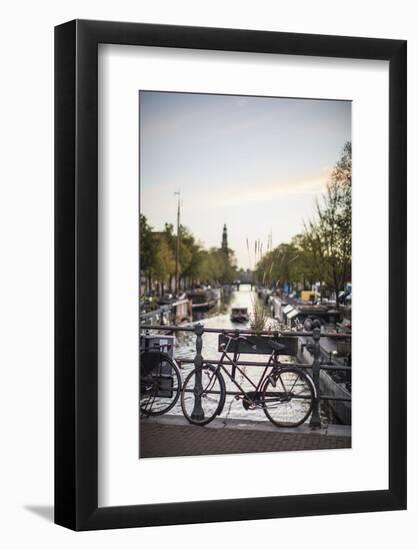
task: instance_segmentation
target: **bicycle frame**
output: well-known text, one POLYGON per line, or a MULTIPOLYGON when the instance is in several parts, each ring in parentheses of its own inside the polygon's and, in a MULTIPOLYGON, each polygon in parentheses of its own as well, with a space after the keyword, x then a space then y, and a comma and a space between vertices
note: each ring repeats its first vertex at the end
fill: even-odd
POLYGON ((227 352, 228 345, 234 339, 229 336, 229 342, 222 354, 218 364, 215 368, 214 372, 223 371, 239 390, 250 404, 254 404, 255 400, 248 394, 236 380, 236 370, 249 382, 254 389, 255 394, 259 394, 264 383, 266 382, 268 369, 272 368, 272 370, 279 368, 280 363, 277 359, 274 351, 271 352, 269 359, 265 367, 257 384, 254 383, 239 366, 237 362, 240 355, 238 351, 235 351, 233 355, 233 360, 227 352), (223 362, 226 358, 231 364, 232 370, 231 374, 223 362))

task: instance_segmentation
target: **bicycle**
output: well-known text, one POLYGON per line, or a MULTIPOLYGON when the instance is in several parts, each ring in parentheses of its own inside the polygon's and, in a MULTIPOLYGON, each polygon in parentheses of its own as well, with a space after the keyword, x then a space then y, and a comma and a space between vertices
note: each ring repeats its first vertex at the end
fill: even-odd
POLYGON ((178 400, 181 392, 181 377, 179 369, 176 363, 167 353, 156 350, 151 351, 145 351, 140 353, 140 409, 141 415, 145 417, 162 415, 166 413, 174 407, 178 400))
MULTIPOLYGON (((316 391, 310 376, 303 372, 301 369, 279 362, 278 355, 285 353, 286 346, 269 337, 263 338, 257 336, 258 340, 238 335, 238 336, 225 334, 228 343, 219 346, 219 350, 223 352, 220 359, 216 366, 209 363, 203 363, 202 367, 193 369, 185 379, 181 393, 181 406, 185 417, 191 423, 200 426, 206 425, 222 412, 226 400, 226 384, 222 372, 226 374, 240 392, 235 395, 235 399, 241 400, 245 410, 262 409, 266 416, 275 425, 279 427, 295 427, 305 422, 311 413, 316 395, 316 391), (237 362, 239 357, 239 342, 244 342, 248 350, 248 344, 253 349, 259 346, 259 338, 262 338, 262 345, 264 350, 266 345, 269 354, 269 358, 257 384, 239 366, 237 362), (254 388, 253 391, 245 391, 242 386, 236 381, 236 371, 238 371, 250 384, 254 388), (234 343, 234 355, 233 358, 229 356, 231 343, 234 343), (226 366, 231 366, 233 371, 230 373, 226 366)), ((256 351, 249 351, 249 353, 257 353, 256 351)))

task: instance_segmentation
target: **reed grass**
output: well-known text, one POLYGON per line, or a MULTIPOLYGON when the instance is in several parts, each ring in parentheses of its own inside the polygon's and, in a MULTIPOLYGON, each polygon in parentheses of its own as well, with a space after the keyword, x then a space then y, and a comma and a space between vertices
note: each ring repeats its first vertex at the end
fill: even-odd
POLYGON ((253 311, 251 315, 250 323, 250 327, 253 331, 257 332, 261 332, 265 330, 268 319, 267 311, 264 305, 260 301, 256 299, 252 299, 253 307, 253 311))
MULTIPOLYGON (((250 316, 250 328, 255 332, 261 332, 272 329, 271 320, 269 319, 267 307, 251 292, 252 312, 250 316)), ((259 240, 255 240, 254 247, 255 259, 255 263, 262 258, 263 243, 259 240)), ((246 236, 246 244, 249 261, 249 268, 252 269, 252 263, 250 249, 249 240, 246 236)), ((263 276, 263 285, 264 283, 266 274, 264 271, 263 276)), ((273 266, 273 261, 270 267, 270 274, 273 266)))

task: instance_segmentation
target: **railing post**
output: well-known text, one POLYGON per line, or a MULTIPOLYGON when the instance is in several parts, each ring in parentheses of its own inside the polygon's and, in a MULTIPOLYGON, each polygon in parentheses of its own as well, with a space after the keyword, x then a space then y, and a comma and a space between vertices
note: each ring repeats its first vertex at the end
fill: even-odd
POLYGON ((320 401, 320 339, 321 335, 320 322, 316 320, 312 322, 313 342, 313 354, 314 358, 312 368, 313 380, 316 390, 316 398, 314 399, 312 413, 310 421, 310 426, 314 428, 321 428, 321 423, 319 407, 320 401))
POLYGON ((204 332, 204 326, 201 324, 196 324, 194 328, 194 332, 196 336, 196 355, 194 359, 194 365, 197 370, 196 372, 194 390, 194 407, 191 416, 192 419, 200 421, 204 419, 204 411, 201 405, 201 396, 203 387, 202 384, 202 375, 201 368, 203 364, 203 358, 201 353, 202 349, 202 336, 204 332))

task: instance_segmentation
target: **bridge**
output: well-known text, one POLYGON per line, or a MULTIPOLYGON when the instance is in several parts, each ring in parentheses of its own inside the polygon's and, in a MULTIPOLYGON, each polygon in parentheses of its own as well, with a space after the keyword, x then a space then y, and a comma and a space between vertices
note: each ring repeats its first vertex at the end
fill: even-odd
MULTIPOLYGON (((243 342, 238 345, 245 344, 245 349, 240 350, 244 355, 247 353, 264 354, 267 347, 270 354, 270 347, 263 343, 263 337, 279 342, 285 349, 281 350, 283 354, 293 356, 294 361, 290 365, 304 370, 311 376, 315 390, 310 418, 304 424, 285 427, 278 427, 257 419, 252 420, 246 417, 237 418, 232 416, 230 406, 203 428, 190 422, 188 416, 183 416, 177 411, 161 416, 141 416, 140 435, 140 457, 187 456, 256 452, 289 451, 318 449, 351 448, 351 425, 322 424, 319 406, 321 401, 339 402, 344 401, 350 407, 350 395, 342 396, 326 395, 321 386, 321 375, 333 370, 350 377, 351 366, 342 366, 329 362, 323 362, 320 349, 320 339, 330 337, 343 340, 350 339, 350 334, 322 332, 317 323, 312 326, 312 331, 279 331, 272 334, 268 331, 256 332, 244 329, 231 331, 203 326, 199 324, 180 327, 151 325, 141 327, 142 331, 152 330, 161 334, 167 332, 171 334, 182 331, 192 333, 195 337, 195 357, 176 359, 181 368, 191 363, 198 368, 207 363, 214 365, 222 364, 230 369, 229 377, 233 375, 233 368, 237 366, 243 367, 247 366, 266 367, 267 363, 263 361, 241 360, 238 355, 234 364, 229 361, 203 357, 203 336, 208 333, 219 334, 219 347, 227 334, 246 335, 260 339, 256 344, 257 350, 248 349, 254 342, 243 342), (302 348, 309 347, 310 363, 298 363, 299 338, 302 348)), ((194 409, 191 414, 191 418, 199 418, 201 407, 201 398, 196 390, 201 384, 201 379, 196 375, 194 388, 182 386, 181 393, 190 392, 194 395, 194 409)), ((225 393, 231 402, 241 397, 242 391, 229 384, 225 388, 225 393)), ((207 391, 215 396, 220 392, 215 388, 207 391)), ((246 370, 245 377, 248 381, 250 373, 246 370)), ((253 392, 248 392, 248 397, 253 396, 253 392)))
POLYGON ((238 272, 238 277, 233 283, 237 288, 237 290, 239 290, 241 284, 250 285, 252 290, 255 285, 255 280, 254 275, 252 271, 248 269, 249 270, 242 270, 238 272))
MULTIPOLYGON (((322 332, 320 322, 313 321, 312 330, 288 331, 278 330, 274 332, 268 331, 256 331, 249 329, 235 329, 231 330, 206 327, 199 323, 194 325, 180 326, 142 325, 140 331, 156 331, 163 334, 177 334, 178 332, 191 333, 195 334, 195 341, 196 353, 194 357, 176 359, 181 366, 188 364, 194 364, 195 368, 200 368, 205 362, 216 366, 221 362, 217 358, 203 358, 202 354, 203 342, 203 335, 209 333, 219 334, 219 347, 225 335, 244 336, 272 339, 280 343, 285 349, 280 354, 292 356, 297 359, 289 364, 294 367, 309 371, 315 388, 315 393, 310 421, 310 428, 321 428, 321 421, 319 409, 320 401, 344 402, 351 406, 351 394, 337 396, 333 393, 329 395, 321 393, 320 379, 323 372, 337 372, 346 376, 351 380, 351 365, 340 365, 331 360, 323 361, 322 352, 320 341, 324 338, 330 338, 343 342, 351 340, 351 334, 339 332, 322 332), (306 348, 309 353, 310 363, 298 362, 306 348)), ((238 344, 241 348, 235 360, 238 366, 248 366, 267 367, 266 362, 240 360, 240 353, 261 355, 271 353, 270 344, 260 342, 254 349, 252 344, 238 344)), ((235 367, 226 360, 222 364, 235 367)), ((240 392, 227 392, 226 393, 235 396, 240 392)))
POLYGON ((237 280, 233 282, 233 285, 237 287, 236 288, 239 292, 241 284, 242 285, 250 285, 251 289, 252 290, 255 286, 255 282, 251 281, 245 281, 237 280))

